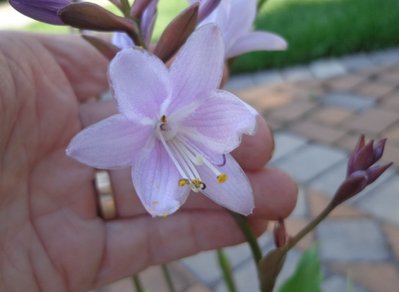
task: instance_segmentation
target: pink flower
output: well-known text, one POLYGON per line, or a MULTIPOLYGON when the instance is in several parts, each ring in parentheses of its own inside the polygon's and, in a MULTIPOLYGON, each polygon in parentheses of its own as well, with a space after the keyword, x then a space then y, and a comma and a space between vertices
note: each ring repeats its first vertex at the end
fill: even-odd
POLYGON ((243 133, 254 134, 257 114, 253 109, 231 93, 218 89, 222 76, 224 51, 222 38, 218 29, 213 25, 206 25, 194 32, 178 53, 170 68, 149 52, 138 48, 130 48, 123 50, 112 60, 109 70, 109 77, 120 113, 112 116, 84 130, 74 137, 66 151, 71 156, 81 162, 96 168, 109 169, 132 166, 132 179, 137 193, 147 211, 154 216, 163 216, 175 212, 185 201, 190 191, 201 192, 217 203, 236 212, 246 215, 250 214, 254 206, 252 189, 243 171, 229 153, 239 145, 243 133))
MULTIPOLYGON (((226 50, 225 57, 227 59, 252 51, 273 50, 284 50, 288 47, 286 41, 278 35, 272 33, 260 31, 253 31, 253 24, 255 20, 257 0, 221 0, 220 4, 213 10, 214 11, 199 24, 202 25, 209 23, 214 23, 221 29, 223 36, 226 50)), ((200 1, 200 8, 208 4, 211 0, 188 0, 192 3, 200 1)))

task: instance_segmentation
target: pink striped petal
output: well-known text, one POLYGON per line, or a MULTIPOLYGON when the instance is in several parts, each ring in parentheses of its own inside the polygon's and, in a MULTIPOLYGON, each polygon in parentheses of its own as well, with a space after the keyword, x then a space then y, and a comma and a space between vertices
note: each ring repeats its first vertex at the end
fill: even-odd
POLYGON ((158 58, 146 51, 135 47, 123 50, 117 54, 110 64, 109 71, 109 77, 118 105, 119 111, 131 119, 138 121, 143 120, 147 117, 153 119, 155 118, 160 119, 160 110, 162 103, 170 96, 170 85, 169 81, 168 70, 165 65, 158 58))
POLYGON ((275 34, 267 32, 251 32, 242 36, 238 39, 227 49, 226 53, 226 57, 229 58, 237 56, 241 54, 253 51, 272 51, 285 50, 287 47, 287 42, 281 37, 275 34))
POLYGON ((159 140, 154 140, 154 143, 141 153, 134 162, 132 173, 133 184, 140 199, 146 210, 153 216, 165 216, 173 213, 185 202, 190 190, 187 186, 179 187, 178 183, 181 178, 176 168, 162 144, 159 140))
POLYGON ((167 114, 173 113, 177 109, 185 106, 195 101, 199 101, 207 96, 210 92, 218 87, 221 81, 223 70, 224 55, 223 40, 218 28, 213 25, 205 25, 195 31, 180 50, 170 68, 170 76, 173 88, 173 99, 167 110, 167 114))
POLYGON ((102 169, 110 169, 124 167, 130 167, 134 157, 144 146, 150 138, 153 131, 152 127, 135 124, 121 114, 116 114, 93 125, 83 130, 73 138, 66 150, 66 154, 77 160, 92 167, 102 169))
POLYGON ((224 154, 230 152, 239 146, 242 134, 254 134, 256 127, 256 119, 257 113, 237 97, 229 92, 222 90, 216 90, 208 98, 204 100, 196 110, 182 122, 183 129, 182 130, 190 139, 219 154, 224 154))
POLYGON ((202 180, 206 183, 206 188, 200 192, 204 194, 209 198, 218 204, 230 210, 243 215, 247 215, 251 214, 254 207, 254 197, 252 188, 244 172, 235 160, 230 155, 226 155, 226 164, 222 167, 217 167, 221 172, 225 173, 228 177, 227 181, 223 183, 218 183, 216 176, 208 167, 204 166, 197 167, 202 180))

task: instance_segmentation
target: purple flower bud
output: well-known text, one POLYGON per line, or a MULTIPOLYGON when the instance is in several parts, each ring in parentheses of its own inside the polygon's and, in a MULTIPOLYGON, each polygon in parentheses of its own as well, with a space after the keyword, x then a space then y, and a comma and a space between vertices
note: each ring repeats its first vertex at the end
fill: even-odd
POLYGON ((275 244, 278 248, 283 246, 287 243, 288 239, 288 237, 285 226, 284 220, 279 220, 275 225, 274 229, 273 231, 275 244))
POLYGON ((368 184, 368 176, 366 172, 364 171, 360 170, 355 172, 354 172, 348 177, 346 179, 341 185, 338 189, 331 203, 335 206, 336 206, 354 196, 365 188, 368 184))
POLYGON ((382 157, 387 139, 385 138, 386 139, 381 139, 381 140, 377 142, 374 148, 374 157, 375 161, 379 160, 382 157))
POLYGON ((10 0, 10 4, 18 11, 23 14, 34 19, 47 23, 60 25, 64 24, 58 15, 58 11, 66 6, 72 2, 69 0, 10 0))
POLYGON ((216 7, 220 4, 221 0, 203 0, 198 13, 198 23, 205 19, 205 18, 211 14, 216 7))
POLYGON ((370 184, 372 183, 382 175, 393 163, 394 162, 389 162, 391 163, 386 164, 383 166, 376 165, 371 167, 367 170, 368 180, 368 184, 370 184))

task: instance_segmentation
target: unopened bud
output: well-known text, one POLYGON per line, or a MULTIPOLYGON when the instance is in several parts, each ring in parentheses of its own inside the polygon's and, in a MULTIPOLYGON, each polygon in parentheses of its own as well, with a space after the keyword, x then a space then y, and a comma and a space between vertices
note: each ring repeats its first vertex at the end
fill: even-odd
POLYGON ((285 226, 284 220, 280 220, 275 224, 274 231, 273 229, 274 236, 275 246, 279 248, 280 247, 284 246, 287 242, 288 241, 288 237, 285 226))
POLYGON ((349 199, 354 196, 361 191, 367 186, 368 182, 368 177, 366 172, 361 170, 360 170, 351 174, 341 185, 338 189, 332 201, 331 202, 332 205, 336 206, 349 199))
POLYGON ((216 7, 220 4, 221 0, 203 0, 200 5, 198 15, 198 22, 200 22, 203 20, 213 12, 216 7))
POLYGON ((374 182, 377 179, 392 165, 393 165, 393 162, 391 162, 383 166, 380 166, 378 165, 370 167, 367 171, 368 180, 368 184, 370 184, 374 182))

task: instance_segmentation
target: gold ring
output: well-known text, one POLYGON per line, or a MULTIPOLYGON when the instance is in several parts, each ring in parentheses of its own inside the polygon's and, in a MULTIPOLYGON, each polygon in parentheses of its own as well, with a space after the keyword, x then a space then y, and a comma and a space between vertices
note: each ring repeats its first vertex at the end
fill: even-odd
POLYGON ((109 175, 107 171, 96 171, 95 176, 95 187, 97 191, 98 197, 99 212, 101 217, 106 220, 115 219, 117 216, 116 205, 111 185, 111 181, 109 175))

